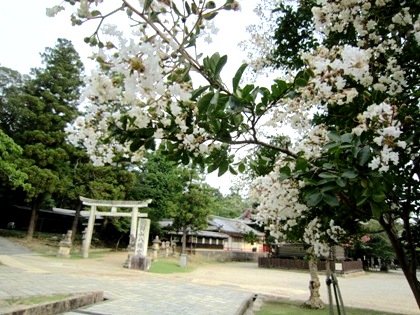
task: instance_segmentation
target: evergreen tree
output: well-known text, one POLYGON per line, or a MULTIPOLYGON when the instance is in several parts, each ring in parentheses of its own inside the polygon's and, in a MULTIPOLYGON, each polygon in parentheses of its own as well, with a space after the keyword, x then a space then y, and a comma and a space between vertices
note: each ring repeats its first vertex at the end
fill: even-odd
POLYGON ((25 194, 25 199, 31 206, 32 214, 28 230, 28 239, 32 238, 36 225, 38 213, 40 208, 52 202, 51 197, 53 193, 66 191, 72 182, 67 175, 71 169, 71 153, 74 149, 66 140, 65 127, 79 114, 77 109, 82 83, 83 65, 78 54, 70 41, 63 39, 58 39, 56 46, 52 48, 48 48, 41 55, 45 68, 34 69, 31 71, 32 79, 26 81, 19 87, 13 82, 1 84, 9 89, 2 101, 3 108, 0 119, 2 128, 23 150, 20 169, 28 175, 28 181, 32 186, 25 194))

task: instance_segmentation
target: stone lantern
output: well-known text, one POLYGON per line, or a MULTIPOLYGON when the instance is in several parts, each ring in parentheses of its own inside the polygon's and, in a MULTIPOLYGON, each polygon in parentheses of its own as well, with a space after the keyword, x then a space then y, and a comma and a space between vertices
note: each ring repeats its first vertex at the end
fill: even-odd
POLYGON ((158 236, 157 235, 153 241, 152 240, 153 246, 152 245, 153 251, 153 260, 156 261, 157 261, 158 253, 158 251, 160 247, 161 241, 160 241, 158 236))
POLYGON ((70 253, 72 245, 71 239, 72 235, 72 231, 70 230, 68 230, 66 235, 63 235, 63 238, 59 244, 59 249, 57 255, 59 257, 63 257, 67 258, 70 257, 70 253))

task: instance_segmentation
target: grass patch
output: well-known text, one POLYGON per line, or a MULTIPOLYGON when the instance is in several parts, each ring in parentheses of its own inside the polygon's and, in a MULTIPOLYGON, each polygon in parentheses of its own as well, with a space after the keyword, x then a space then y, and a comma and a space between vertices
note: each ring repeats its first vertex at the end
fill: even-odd
POLYGON ((45 303, 48 302, 53 302, 65 299, 73 295, 69 294, 53 294, 55 295, 37 296, 21 298, 16 298, 4 299, 0 300, 0 307, 21 306, 27 306, 45 303))
POLYGON ((187 266, 185 267, 180 267, 180 263, 179 259, 175 258, 167 258, 163 259, 161 258, 157 260, 159 261, 153 261, 149 270, 149 272, 159 274, 185 273, 191 272, 196 269, 196 267, 194 263, 188 262, 187 266))
MULTIPOLYGON (((329 307, 327 304, 324 309, 319 310, 315 309, 309 309, 304 307, 300 304, 296 302, 288 301, 267 301, 262 304, 260 310, 254 312, 255 315, 329 315, 329 307)), ((359 314, 368 315, 397 315, 399 314, 364 309, 345 307, 345 311, 346 315, 361 315, 359 314)), ((334 305, 334 313, 337 313, 337 309, 334 305)))
MULTIPOLYGON (((39 253, 44 255, 43 256, 51 258, 58 258, 75 260, 84 259, 82 253, 78 251, 79 252, 71 252, 69 258, 57 257, 56 253, 58 249, 58 246, 53 253, 49 253, 41 252, 39 253)), ((101 258, 108 254, 112 253, 114 251, 111 249, 101 249, 97 250, 90 250, 89 252, 88 259, 96 259, 101 258)))

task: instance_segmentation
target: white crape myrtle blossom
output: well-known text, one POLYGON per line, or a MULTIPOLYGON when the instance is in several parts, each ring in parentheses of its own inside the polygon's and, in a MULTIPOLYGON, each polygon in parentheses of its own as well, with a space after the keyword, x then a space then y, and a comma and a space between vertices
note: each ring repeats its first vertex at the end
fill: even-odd
MULTIPOLYGON (((250 201, 257 204, 255 219, 258 224, 263 225, 269 230, 270 235, 274 237, 277 243, 284 243, 287 239, 287 234, 298 224, 298 220, 307 216, 310 210, 307 206, 299 201, 299 197, 300 189, 304 186, 304 182, 299 182, 293 179, 279 180, 279 170, 282 163, 278 163, 274 171, 265 176, 257 177, 252 183, 249 192, 250 201)), ((306 244, 313 247, 315 255, 319 257, 327 256, 329 252, 330 248, 325 240, 330 240, 334 242, 339 242, 341 236, 345 235, 345 231, 341 227, 337 226, 333 220, 330 221, 329 228, 324 229, 321 225, 317 216, 306 225, 302 241, 306 244)))
POLYGON ((274 171, 267 175, 256 178, 253 182, 249 191, 250 199, 254 202, 258 203, 256 218, 257 223, 268 227, 272 236, 281 241, 286 238, 286 232, 296 224, 296 219, 302 216, 307 207, 299 202, 299 185, 296 181, 290 180, 278 181, 278 171, 274 171))
POLYGON ((303 237, 304 243, 312 245, 315 255, 319 257, 328 257, 330 250, 330 246, 321 240, 326 236, 326 232, 322 231, 321 228, 322 228, 318 218, 316 217, 308 223, 305 229, 303 237))
MULTIPOLYGON (((317 0, 317 6, 312 9, 316 30, 327 36, 332 32, 345 33, 351 24, 359 37, 358 45, 359 50, 354 47, 344 46, 339 61, 348 61, 350 67, 344 67, 346 75, 350 75, 357 81, 366 87, 372 84, 375 90, 386 92, 390 95, 401 93, 406 85, 405 74, 397 63, 395 56, 402 53, 401 47, 398 42, 399 38, 388 37, 393 33, 396 24, 406 27, 408 34, 412 32, 420 43, 420 27, 418 17, 415 23, 414 18, 410 13, 410 8, 404 7, 399 13, 392 17, 392 23, 389 32, 385 36, 377 32, 378 26, 372 13, 376 7, 380 8, 390 1, 384 0, 377 1, 359 0, 333 1, 317 0), (372 83, 372 74, 368 73, 369 64, 380 58, 388 61, 385 69, 375 69, 377 78, 372 83), (367 51, 361 47, 371 47, 367 51)), ((337 84, 334 73, 333 78, 329 78, 331 71, 327 71, 327 66, 337 70, 341 67, 333 64, 338 61, 329 53, 330 63, 326 62, 320 65, 320 60, 315 68, 328 75, 328 79, 320 82, 314 82, 318 90, 326 94, 326 99, 329 95, 328 86, 337 88, 337 92, 341 94, 341 84, 337 84)), ((342 95, 336 96, 332 99, 341 102, 340 97, 346 104, 356 95, 350 95, 348 102, 342 95)), ((308 58, 304 54, 303 59, 308 58)))
POLYGON ((302 140, 298 142, 294 149, 297 152, 303 152, 305 158, 309 160, 313 159, 318 158, 322 155, 324 146, 328 141, 327 133, 328 133, 326 125, 320 124, 322 125, 317 125, 309 131, 309 133, 302 140))
MULTIPOLYGON (((190 67, 197 68, 203 55, 194 47, 186 50, 189 44, 183 41, 189 34, 188 27, 195 28, 200 24, 200 32, 198 36, 209 42, 212 36, 218 32, 213 20, 209 19, 194 20, 195 14, 181 24, 173 23, 172 7, 166 1, 140 1, 135 6, 140 21, 145 13, 143 8, 148 7, 149 12, 159 12, 159 18, 154 21, 145 19, 146 23, 138 24, 129 36, 115 25, 103 24, 98 30, 98 34, 94 39, 102 42, 93 56, 106 71, 96 71, 90 76, 84 96, 88 103, 85 107, 83 125, 80 121, 70 129, 72 142, 90 146, 88 150, 92 155, 97 153, 94 159, 103 163, 111 161, 117 150, 138 160, 141 156, 142 147, 139 154, 129 152, 131 141, 126 141, 123 145, 110 144, 110 140, 116 134, 111 134, 110 126, 120 128, 122 132, 150 128, 154 129, 153 138, 159 141, 166 138, 169 128, 174 122, 178 128, 170 128, 171 137, 175 137, 178 141, 180 149, 186 149, 196 156, 209 154, 215 149, 221 148, 221 144, 211 139, 204 129, 194 125, 194 120, 187 120, 191 112, 197 113, 198 109, 190 102, 192 87, 191 82, 184 82, 184 76, 190 67)), ((80 5, 79 12, 84 17, 89 17, 93 8, 92 2, 84 1, 80 5)), ((231 10, 240 9, 239 3, 231 2, 231 10)), ((50 9, 50 15, 55 15, 62 7, 50 9)))
POLYGON ((341 105, 351 103, 358 94, 357 90, 353 88, 346 88, 346 82, 348 77, 365 86, 371 86, 373 78, 370 73, 369 62, 371 58, 371 50, 347 45, 343 47, 336 47, 329 49, 322 47, 318 48, 314 53, 302 53, 302 58, 314 73, 316 77, 310 78, 308 86, 301 88, 302 95, 305 99, 318 100, 323 103, 333 103, 341 105))
POLYGON ((337 243, 341 242, 340 241, 340 237, 346 235, 346 232, 339 226, 335 225, 335 221, 334 220, 330 220, 330 227, 326 232, 329 237, 337 243))
POLYGON ((402 133, 400 121, 394 119, 396 112, 396 107, 384 102, 380 104, 373 104, 368 107, 366 111, 358 116, 359 125, 353 129, 353 133, 359 136, 365 131, 370 130, 374 132, 373 142, 375 143, 378 149, 374 151, 375 155, 371 162, 367 165, 373 170, 377 169, 381 172, 389 171, 389 164, 398 165, 399 157, 398 149, 406 149, 408 144, 404 141, 398 139, 402 133))

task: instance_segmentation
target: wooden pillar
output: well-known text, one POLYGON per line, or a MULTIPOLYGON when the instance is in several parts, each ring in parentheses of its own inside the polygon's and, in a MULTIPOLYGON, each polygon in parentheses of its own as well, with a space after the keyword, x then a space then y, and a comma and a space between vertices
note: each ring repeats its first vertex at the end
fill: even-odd
POLYGON ((96 215, 96 206, 92 205, 90 210, 88 224, 86 232, 84 236, 85 238, 83 242, 83 258, 88 258, 89 250, 92 238, 92 237, 94 226, 96 215))

